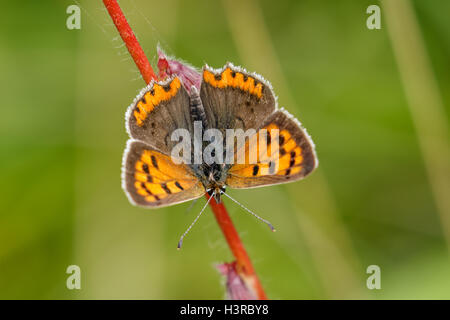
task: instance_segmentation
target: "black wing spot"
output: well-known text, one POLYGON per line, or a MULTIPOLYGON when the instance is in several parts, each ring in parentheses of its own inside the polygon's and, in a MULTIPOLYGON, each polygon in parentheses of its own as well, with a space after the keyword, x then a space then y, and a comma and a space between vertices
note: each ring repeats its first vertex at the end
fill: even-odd
POLYGON ((158 166, 157 161, 154 155, 151 156, 152 165, 157 169, 159 169, 158 166))
POLYGON ((178 181, 176 181, 175 184, 180 190, 184 190, 184 189, 178 181))
POLYGON ((259 166, 257 165, 256 164, 253 168, 253 176, 256 176, 257 175, 259 170, 259 166))
POLYGON ((142 166, 144 172, 148 174, 149 174, 149 168, 147 164, 145 162, 142 166))
POLYGON ((266 137, 266 147, 270 147, 269 146, 271 143, 271 133, 269 132, 267 132, 266 137))
POLYGON ((142 183, 141 181, 141 185, 149 195, 152 195, 152 192, 149 190, 148 189, 143 181, 142 183))
POLYGON ((295 162, 296 151, 295 153, 295 151, 291 151, 290 156, 290 162, 289 167, 290 167, 294 166, 295 162))
POLYGON ((167 194, 171 194, 172 193, 170 189, 169 189, 165 183, 162 183, 161 186, 167 194))
POLYGON ((295 158, 291 157, 290 161, 289 166, 290 167, 294 166, 295 162, 295 158))
POLYGON ((285 137, 282 135, 280 135, 279 138, 279 145, 282 146, 283 145, 285 141, 285 137))

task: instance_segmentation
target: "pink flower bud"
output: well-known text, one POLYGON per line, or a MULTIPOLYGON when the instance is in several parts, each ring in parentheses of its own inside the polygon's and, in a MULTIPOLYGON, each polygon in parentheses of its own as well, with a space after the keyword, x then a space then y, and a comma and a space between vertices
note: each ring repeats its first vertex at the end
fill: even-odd
POLYGON ((201 74, 198 70, 186 63, 173 59, 168 58, 162 50, 158 47, 157 49, 158 53, 158 60, 159 78, 162 80, 173 75, 178 76, 182 81, 187 91, 190 92, 191 86, 195 86, 199 91, 202 78, 201 74))
POLYGON ((226 284, 226 298, 230 300, 256 300, 257 298, 253 291, 249 288, 241 277, 238 273, 236 269, 236 262, 229 263, 224 263, 215 266, 221 274, 225 276, 226 284))

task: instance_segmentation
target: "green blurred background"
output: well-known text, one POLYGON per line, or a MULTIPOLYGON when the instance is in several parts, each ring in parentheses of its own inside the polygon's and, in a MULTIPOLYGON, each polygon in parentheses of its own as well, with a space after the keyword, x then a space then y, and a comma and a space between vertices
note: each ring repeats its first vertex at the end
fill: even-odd
MULTIPOLYGON (((220 68, 227 60, 257 72, 271 81, 282 105, 300 119, 314 139, 320 161, 319 170, 305 180, 287 185, 240 191, 230 190, 230 194, 276 226, 276 234, 225 198, 226 204, 270 299, 367 299, 450 298, 449 244, 445 240, 449 230, 443 221, 449 217, 445 188, 428 175, 440 158, 443 170, 447 170, 448 130, 441 138, 432 128, 446 129, 450 112, 450 2, 445 0, 411 1, 412 12, 397 10, 392 17, 412 18, 419 28, 392 38, 386 17, 388 8, 375 1, 279 1, 263 0, 239 1, 123 0, 119 2, 151 62, 155 65, 157 42, 167 52, 200 67, 205 63, 220 68), (402 78, 398 68, 401 57, 395 55, 395 40, 420 38, 428 71, 410 93, 432 92, 438 101, 430 106, 423 102, 413 110, 414 99, 405 92, 405 83, 414 73, 402 78), (382 30, 368 30, 366 8, 371 4, 381 5, 382 30), (381 290, 368 290, 366 269, 370 264, 381 267, 381 290), (441 141, 434 148, 422 149, 418 137, 429 132, 428 139, 441 141), (428 107, 440 122, 427 121, 428 107)), ((66 29, 66 8, 75 1, 2 1, 0 13, 0 67, 1 73, 0 164, 0 299, 79 299, 223 299, 223 284, 214 264, 233 259, 209 208, 185 240, 183 250, 176 251, 177 240, 202 207, 203 198, 188 212, 189 203, 151 211, 131 206, 121 188, 120 173, 122 153, 127 139, 123 113, 144 84, 100 1, 81 1, 81 30, 66 29), (81 266, 82 290, 66 289, 66 267, 73 264, 81 266)), ((410 61, 402 61, 413 70, 422 70, 412 49, 410 61)))

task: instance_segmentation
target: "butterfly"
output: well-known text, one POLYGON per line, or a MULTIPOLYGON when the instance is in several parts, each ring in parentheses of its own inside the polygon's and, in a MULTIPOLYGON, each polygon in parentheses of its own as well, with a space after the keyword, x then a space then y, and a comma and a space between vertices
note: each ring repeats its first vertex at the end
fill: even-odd
MULTIPOLYGON (((219 202, 227 187, 239 189, 267 186, 300 180, 312 172, 318 165, 314 144, 300 122, 283 109, 277 108, 277 102, 270 83, 258 75, 228 63, 221 69, 216 70, 207 66, 203 67, 200 88, 186 88, 179 77, 174 76, 162 81, 153 81, 140 92, 128 109, 126 115, 126 127, 130 137, 123 156, 122 177, 122 185, 131 203, 148 208, 158 208, 196 199, 208 192, 219 202), (254 134, 248 137, 244 144, 232 144, 235 163, 180 163, 174 160, 172 152, 177 142, 172 140, 172 133, 180 128, 194 136, 196 121, 204 130, 216 129, 223 133, 230 129, 255 130, 254 134), (263 129, 276 132, 276 136, 268 135, 262 138, 263 129), (254 152, 258 155, 250 162, 247 154, 254 152)), ((203 142, 201 152, 206 148, 203 142)))

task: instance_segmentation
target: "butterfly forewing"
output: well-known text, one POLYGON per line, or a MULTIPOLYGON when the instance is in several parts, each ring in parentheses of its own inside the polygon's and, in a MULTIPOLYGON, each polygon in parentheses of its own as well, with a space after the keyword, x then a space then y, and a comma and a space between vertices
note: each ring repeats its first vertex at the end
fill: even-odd
POLYGON ((153 82, 142 91, 128 109, 126 120, 127 126, 130 136, 134 139, 142 141, 166 154, 171 154, 174 143, 171 139, 171 135, 173 131, 179 128, 186 129, 191 132, 193 128, 189 107, 189 96, 178 76, 165 81, 159 82, 153 82))
POLYGON ((214 70, 208 67, 204 67, 202 76, 202 80, 200 94, 208 121, 210 127, 221 130, 228 129, 236 129, 240 128, 244 130, 251 128, 258 128, 261 124, 275 109, 275 98, 269 84, 259 76, 251 74, 240 68, 234 66, 229 63, 219 70, 214 70))

